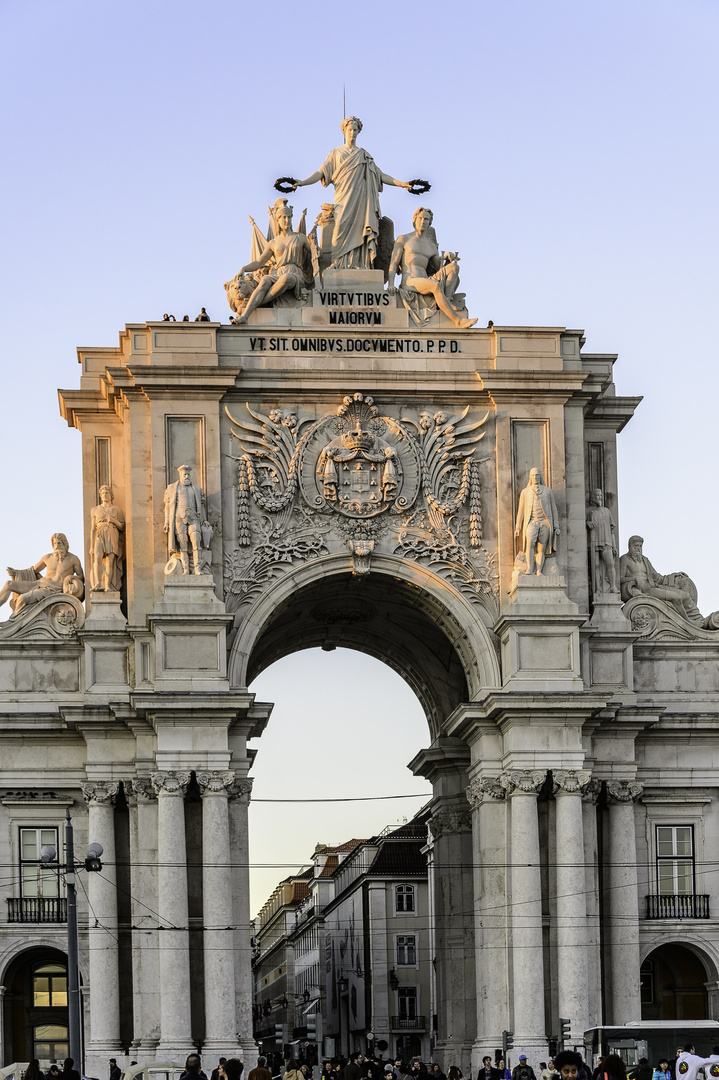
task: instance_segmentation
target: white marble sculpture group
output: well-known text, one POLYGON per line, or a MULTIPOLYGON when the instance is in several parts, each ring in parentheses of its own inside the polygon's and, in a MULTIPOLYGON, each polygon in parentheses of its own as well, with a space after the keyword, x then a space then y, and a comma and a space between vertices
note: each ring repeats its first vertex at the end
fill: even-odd
POLYGON ((303 304, 312 288, 321 288, 323 270, 383 271, 390 298, 396 298, 395 275, 402 274, 399 297, 415 325, 423 325, 440 310, 459 328, 469 328, 478 321, 463 314, 464 297, 456 292, 459 284, 458 252, 440 252, 432 222, 433 212, 425 207, 418 208, 412 217, 413 230, 395 239, 393 221, 381 214, 379 195, 385 185, 403 188, 415 194, 430 189, 426 181, 400 181, 381 171, 369 153, 355 142, 363 124, 355 116, 343 120, 344 145, 332 149, 320 169, 304 179, 285 178, 276 182, 277 189, 287 192, 319 182, 334 189, 334 203, 324 204, 308 237, 304 210, 296 232, 293 228, 293 209, 284 198, 277 199, 269 210, 270 222, 266 238, 252 218, 252 257, 225 286, 228 302, 235 315, 232 321, 237 325, 245 325, 254 309, 263 306, 303 304), (318 240, 318 228, 322 228, 322 241, 318 240))

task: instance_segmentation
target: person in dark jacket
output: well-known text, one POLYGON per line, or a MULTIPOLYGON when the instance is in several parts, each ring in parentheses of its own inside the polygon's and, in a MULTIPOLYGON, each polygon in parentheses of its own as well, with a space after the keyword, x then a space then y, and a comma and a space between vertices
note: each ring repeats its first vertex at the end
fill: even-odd
POLYGON ((63 1070, 61 1074, 61 1080, 81 1080, 80 1073, 74 1069, 74 1059, 68 1057, 64 1061, 63 1070))
POLYGON ((109 1058, 109 1080, 121 1080, 122 1075, 122 1071, 118 1065, 115 1058, 109 1058))
POLYGON ((512 1071, 512 1080, 536 1080, 536 1077, 533 1068, 528 1064, 526 1054, 520 1054, 518 1063, 512 1071))
POLYGON ((482 1061, 482 1065, 477 1074, 477 1080, 501 1080, 499 1069, 492 1066, 492 1060, 489 1055, 485 1055, 482 1061))

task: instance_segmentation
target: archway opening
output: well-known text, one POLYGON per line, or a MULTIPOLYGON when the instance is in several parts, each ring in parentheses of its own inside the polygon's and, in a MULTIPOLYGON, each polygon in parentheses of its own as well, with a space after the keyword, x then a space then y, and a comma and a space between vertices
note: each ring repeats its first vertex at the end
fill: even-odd
POLYGON ((366 653, 393 668, 410 686, 421 703, 433 738, 440 732, 445 719, 459 704, 471 697, 471 683, 478 683, 477 662, 467 641, 467 633, 442 600, 416 585, 385 573, 373 573, 359 578, 346 572, 329 574, 293 590, 274 606, 252 646, 246 669, 248 686, 270 664, 295 652, 316 647, 329 651, 344 648, 366 653))
POLYGON ((48 947, 35 947, 24 951, 9 964, 4 977, 6 989, 3 1002, 4 1059, 7 1063, 38 1058, 43 1069, 56 1061, 62 1062, 68 1054, 68 1041, 67 956, 59 950, 48 947))
POLYGON ((709 976, 705 965, 696 952, 679 943, 667 943, 652 951, 641 965, 642 1020, 708 1020, 708 997, 706 985, 709 976))

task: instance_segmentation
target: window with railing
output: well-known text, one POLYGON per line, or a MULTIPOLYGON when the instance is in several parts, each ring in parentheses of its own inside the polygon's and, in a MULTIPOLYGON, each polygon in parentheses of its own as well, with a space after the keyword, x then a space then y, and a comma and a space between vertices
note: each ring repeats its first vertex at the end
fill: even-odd
POLYGON ((692 825, 672 826, 656 826, 657 881, 659 894, 690 895, 694 894, 694 858, 693 829, 692 825))
POLYGON ((57 872, 40 861, 40 854, 43 847, 50 846, 58 850, 58 830, 54 828, 31 828, 21 827, 20 832, 20 889, 22 898, 57 898, 59 894, 59 881, 57 872))

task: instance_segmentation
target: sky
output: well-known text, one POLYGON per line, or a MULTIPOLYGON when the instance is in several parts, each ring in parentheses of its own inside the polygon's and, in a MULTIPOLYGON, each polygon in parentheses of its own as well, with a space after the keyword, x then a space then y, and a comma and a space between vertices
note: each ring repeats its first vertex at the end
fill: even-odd
MULTIPOLYGON (((308 176, 341 139, 342 100, 365 123, 360 139, 384 171, 400 179, 427 178, 440 246, 461 252, 462 289, 480 323, 582 327, 591 352, 620 353, 614 372, 619 395, 645 395, 634 419, 619 439, 619 525, 622 551, 635 531, 645 537, 645 552, 662 574, 683 569, 696 581, 702 612, 719 609, 713 542, 719 523, 719 505, 704 502, 714 476, 718 380, 715 330, 718 233, 716 205, 719 7, 694 0, 508 0, 485 2, 338 5, 308 1, 296 7, 216 2, 5 0, 0 6, 0 206, 0 361, 2 365, 0 449, 12 486, 0 529, 0 566, 27 566, 48 549, 52 531, 66 531, 73 550, 81 554, 80 437, 59 419, 56 388, 78 386, 77 345, 112 346, 125 323, 208 311, 213 319, 229 318, 223 285, 249 257, 249 213, 263 223, 276 176, 308 176)), ((311 716, 318 739, 335 738, 336 708, 360 662, 339 652, 314 662, 289 658, 282 669, 304 711, 281 707, 280 667, 262 675, 262 695, 278 702, 265 740, 299 729, 311 716), (320 719, 316 691, 329 680, 332 704, 320 719)), ((388 708, 397 730, 407 723, 407 761, 420 746, 403 684, 393 675, 388 708)), ((322 786, 315 749, 295 735, 298 785, 322 786)), ((390 188, 381 201, 398 232, 408 230, 416 200, 390 188)), ((296 193, 293 204, 313 221, 328 193, 319 186, 296 193)), ((377 752, 367 774, 342 779, 349 792, 373 783, 377 752)), ((297 858, 306 859, 317 839, 346 840, 343 835, 311 835, 297 858)), ((397 791, 414 781, 397 765, 397 791)))

